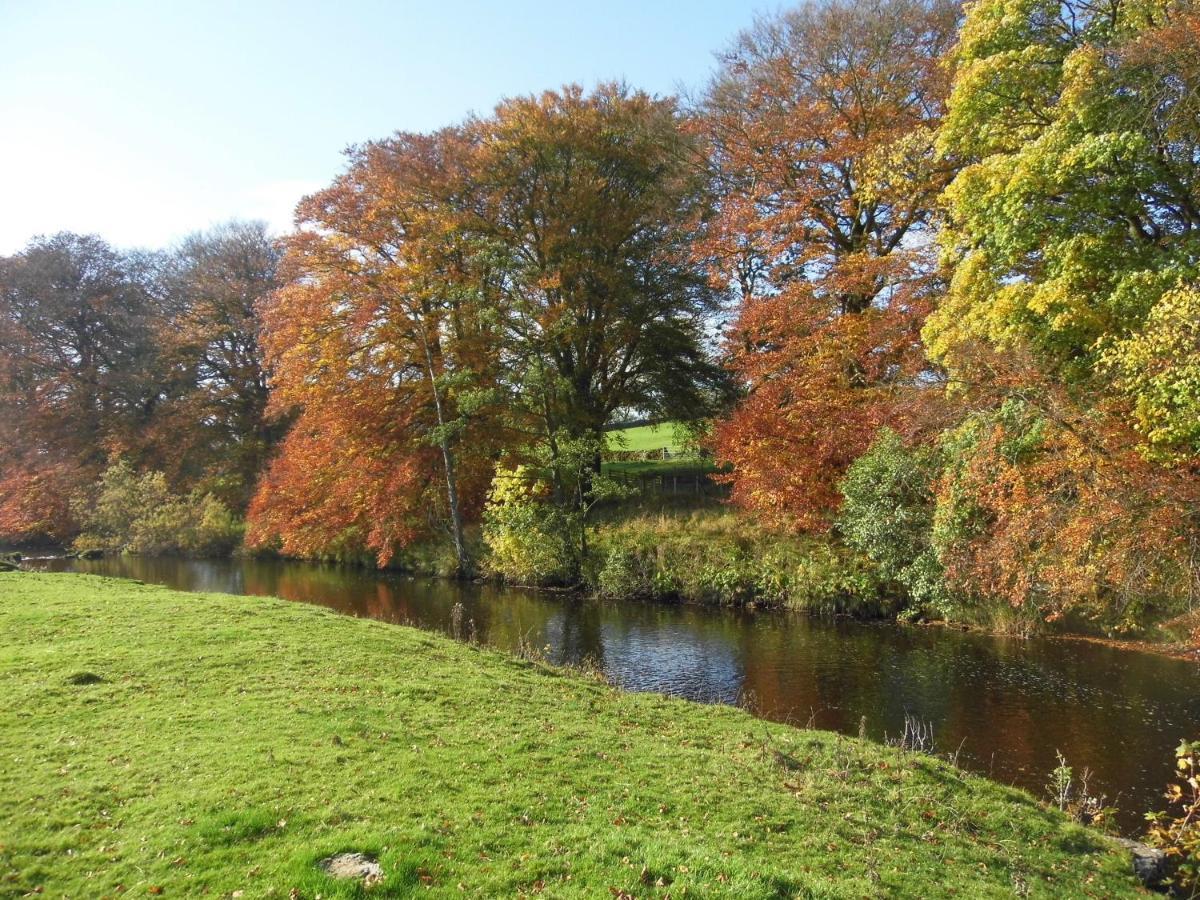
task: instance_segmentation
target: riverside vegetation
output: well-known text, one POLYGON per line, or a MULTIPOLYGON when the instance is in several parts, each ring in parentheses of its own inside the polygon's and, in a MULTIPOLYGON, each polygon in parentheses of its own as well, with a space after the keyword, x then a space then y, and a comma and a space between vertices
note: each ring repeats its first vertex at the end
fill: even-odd
POLYGON ((1117 897, 1136 894, 1127 856, 1101 836, 1021 792, 962 772, 928 756, 827 733, 762 722, 739 710, 621 692, 591 677, 398 626, 340 616, 307 605, 225 595, 192 594, 93 576, 0 574, 0 750, 9 764, 0 769, 0 893, 86 896, 183 895, 303 897, 449 895, 833 897, 924 896, 952 889, 969 896, 1117 897), (378 859, 385 879, 369 889, 325 876, 318 861, 346 850, 378 859))
POLYGON ((156 552, 256 552, 429 568, 603 592, 938 619, 1018 632, 1052 628, 1200 643, 1200 467, 1198 363, 1200 13, 1190 0, 1043 3, 1039 0, 838 0, 802 4, 762 19, 732 40, 708 83, 688 102, 613 83, 519 97, 432 133, 401 133, 352 148, 342 175, 296 207, 297 231, 275 241, 260 224, 230 224, 160 252, 118 252, 98 238, 59 233, 0 261, 0 541, 156 552), (702 494, 686 465, 719 483, 729 507, 632 495, 662 473, 702 494), (628 456, 663 449, 653 427, 628 431, 624 450, 605 441, 609 427, 644 421, 711 454, 710 462, 628 456))

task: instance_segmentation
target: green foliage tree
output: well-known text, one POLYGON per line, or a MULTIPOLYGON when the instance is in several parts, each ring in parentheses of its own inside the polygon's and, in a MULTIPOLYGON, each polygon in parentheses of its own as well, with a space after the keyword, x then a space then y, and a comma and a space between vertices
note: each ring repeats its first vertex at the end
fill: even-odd
POLYGON ((1039 367, 1071 385, 1104 386, 1099 360, 1108 346, 1146 349, 1120 343, 1143 327, 1154 308, 1181 285, 1196 278, 1200 261, 1200 117, 1196 116, 1200 69, 1194 50, 1198 15, 1192 3, 1174 0, 981 0, 970 5, 953 59, 956 75, 939 141, 943 153, 966 163, 943 195, 950 219, 942 239, 954 271, 948 295, 923 330, 932 354, 966 382, 982 379, 975 348, 980 341, 1004 351, 1017 346, 1028 349, 1039 367))
POLYGON ((1151 310, 1143 329, 1113 343, 1107 350, 1104 361, 1115 375, 1117 386, 1133 399, 1136 426, 1146 442, 1153 457, 1166 462, 1177 462, 1200 456, 1200 286, 1187 285, 1175 288, 1164 294, 1151 310))

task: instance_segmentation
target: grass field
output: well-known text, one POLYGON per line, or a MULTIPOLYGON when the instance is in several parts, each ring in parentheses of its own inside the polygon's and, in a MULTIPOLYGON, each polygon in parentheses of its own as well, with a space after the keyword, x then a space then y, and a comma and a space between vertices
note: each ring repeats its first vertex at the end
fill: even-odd
POLYGON ((666 460, 607 461, 602 464, 602 471, 609 473, 625 473, 631 475, 650 475, 654 476, 678 474, 693 475, 698 472, 715 472, 717 468, 711 459, 685 457, 666 460))
POLYGON ((682 427, 671 422, 654 425, 645 425, 608 432, 606 436, 608 449, 614 451, 645 453, 668 449, 671 458, 664 460, 660 458, 644 460, 611 460, 602 464, 605 472, 633 475, 665 475, 680 474, 693 475, 697 472, 712 472, 718 469, 710 458, 702 458, 696 455, 686 455, 688 448, 688 436, 682 427))
POLYGON ((411 629, 339 616, 321 608, 259 598, 196 594, 90 576, 0 574, 0 897, 196 897, 676 897, 1112 897, 1136 894, 1124 854, 1021 792, 965 774, 935 760, 825 733, 765 723, 735 709, 620 692, 598 681, 411 629), (354 850, 377 856, 386 877, 372 888, 328 878, 316 864, 330 854, 354 850))
POLYGON ((671 422, 654 425, 646 425, 606 432, 607 443, 609 451, 621 451, 642 452, 666 449, 673 455, 681 453, 686 444, 687 437, 682 428, 671 422))

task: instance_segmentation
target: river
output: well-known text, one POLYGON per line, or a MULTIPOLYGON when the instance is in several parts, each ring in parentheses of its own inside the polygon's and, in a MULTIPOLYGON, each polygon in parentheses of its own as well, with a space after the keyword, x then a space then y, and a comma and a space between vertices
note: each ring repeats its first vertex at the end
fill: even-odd
POLYGON ((798 614, 608 601, 290 561, 173 559, 130 556, 91 561, 60 559, 29 561, 28 567, 126 577, 186 590, 272 596, 325 606, 345 614, 451 632, 455 604, 462 603, 460 634, 506 650, 524 642, 543 649, 550 662, 597 665, 613 683, 629 690, 661 692, 700 701, 739 704, 772 719, 856 734, 864 716, 867 735, 878 740, 901 734, 907 714, 932 725, 940 751, 959 754, 959 765, 1042 795, 1059 750, 1077 772, 1090 768, 1092 791, 1106 794, 1119 807, 1118 823, 1129 834, 1142 830, 1142 812, 1160 806, 1163 789, 1172 771, 1172 752, 1182 738, 1200 738, 1200 664, 1081 641, 1050 638, 1016 639, 943 629, 820 619, 798 614))

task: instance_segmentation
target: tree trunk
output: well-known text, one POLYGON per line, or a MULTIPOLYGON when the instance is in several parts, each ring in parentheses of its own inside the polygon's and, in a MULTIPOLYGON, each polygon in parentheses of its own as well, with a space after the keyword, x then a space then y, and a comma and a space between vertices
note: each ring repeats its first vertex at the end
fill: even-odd
POLYGON ((443 458, 453 538, 455 548, 458 576, 469 574, 470 568, 464 536, 462 518, 457 489, 453 454, 445 428, 445 419, 430 345, 424 330, 420 329, 430 380, 439 431, 439 444, 443 458))

